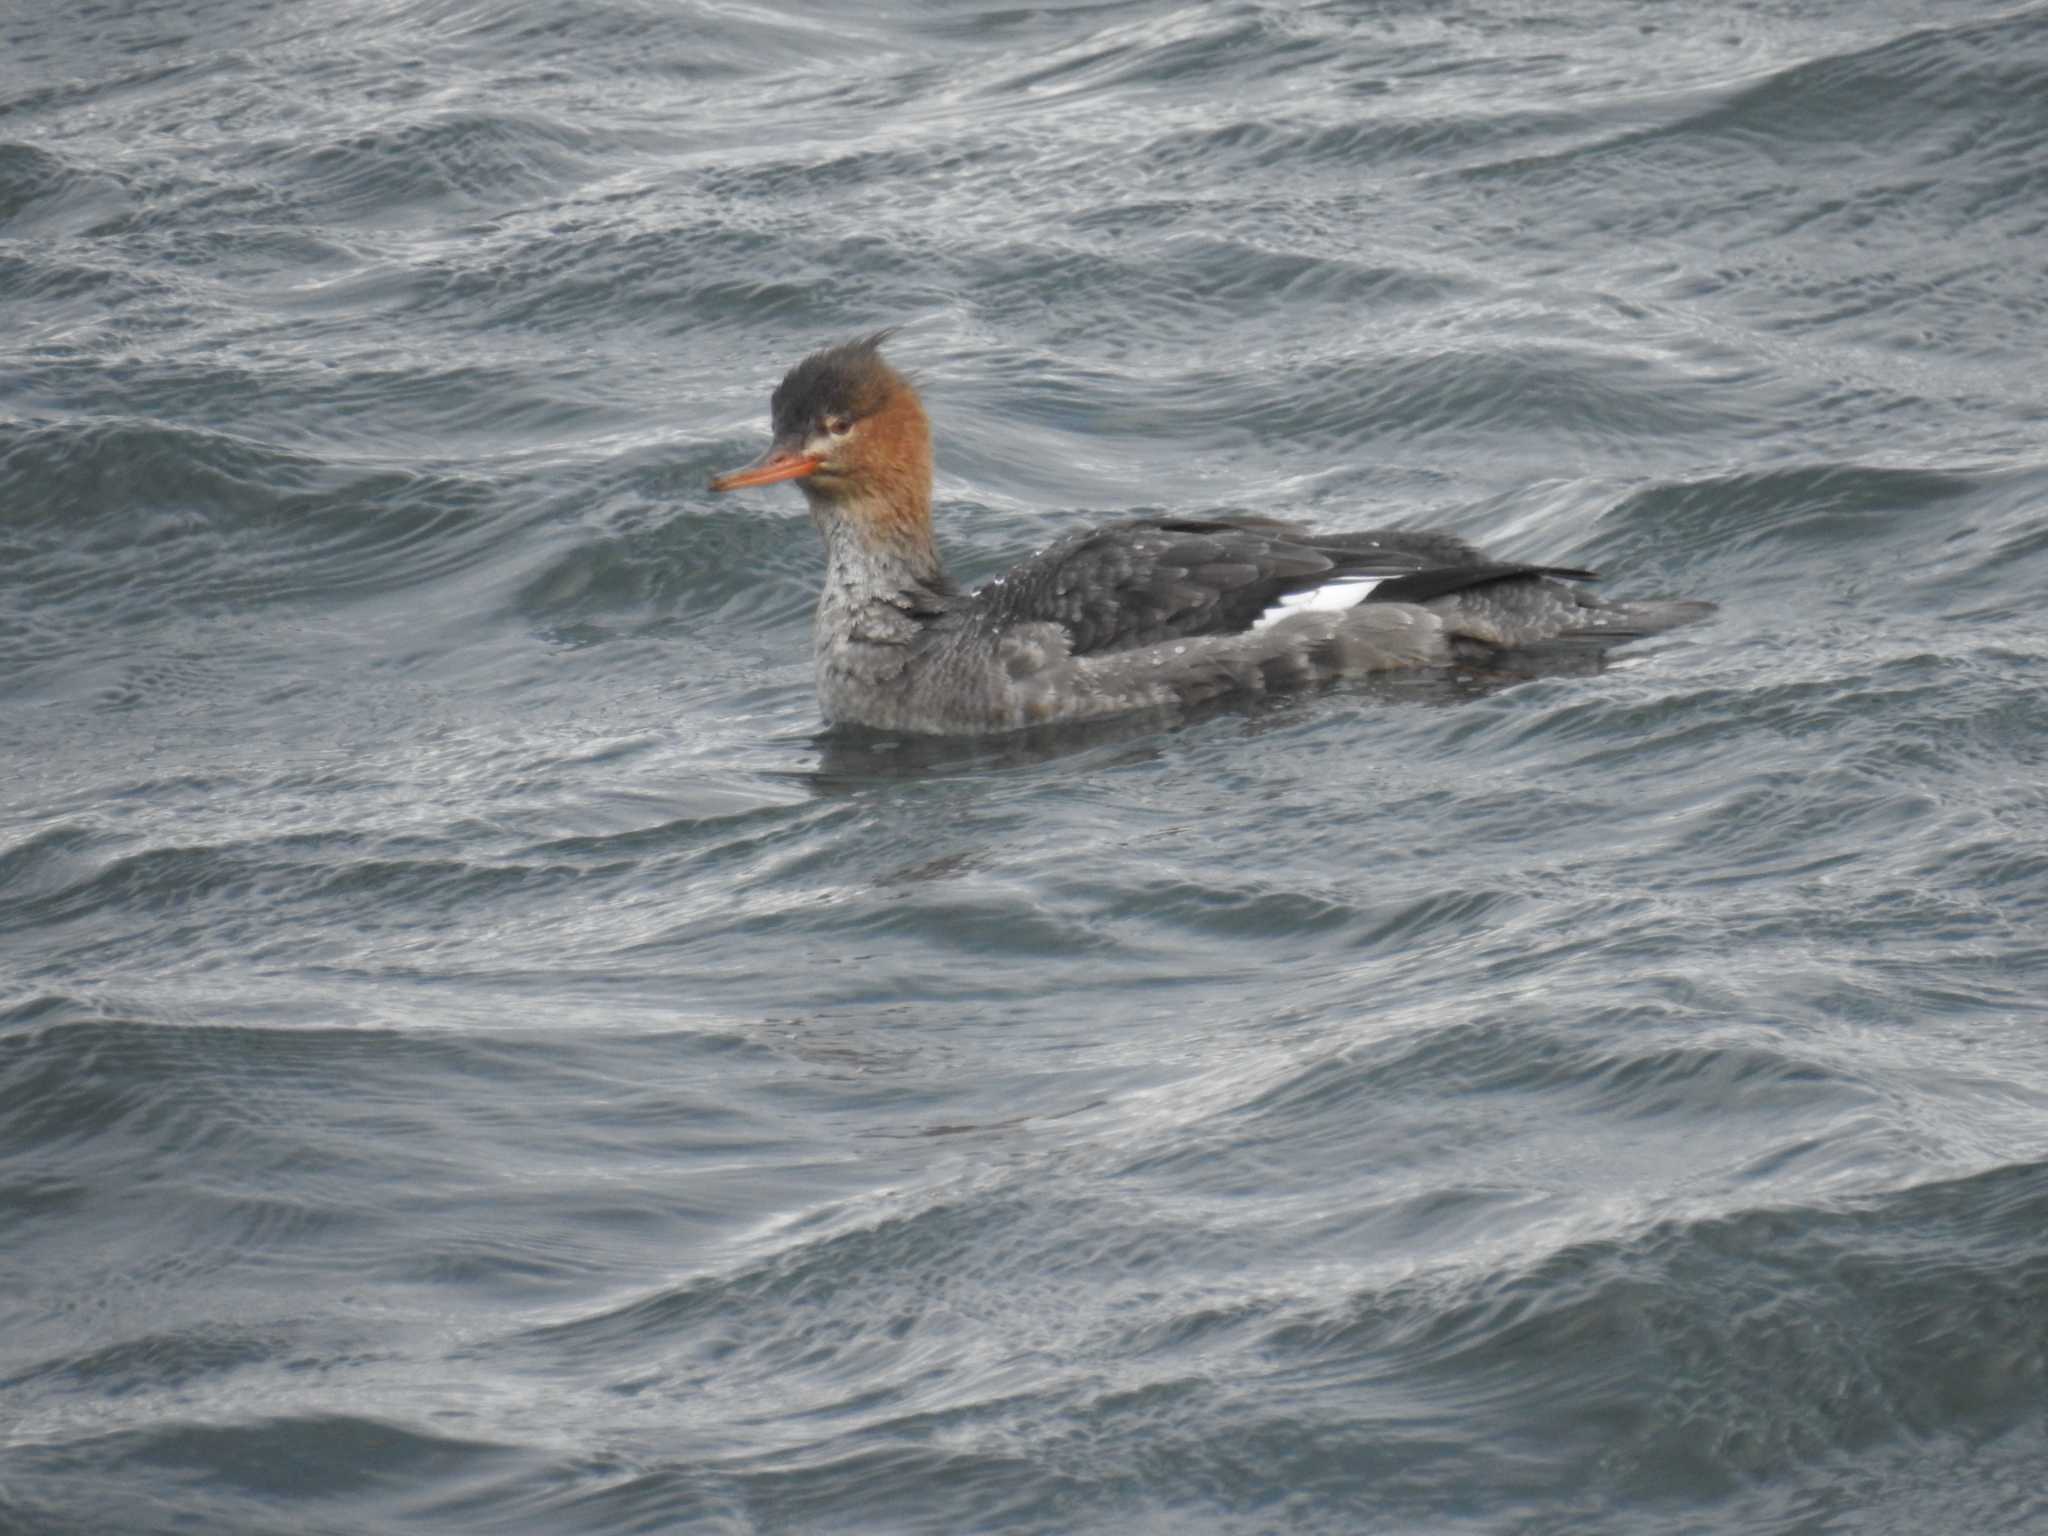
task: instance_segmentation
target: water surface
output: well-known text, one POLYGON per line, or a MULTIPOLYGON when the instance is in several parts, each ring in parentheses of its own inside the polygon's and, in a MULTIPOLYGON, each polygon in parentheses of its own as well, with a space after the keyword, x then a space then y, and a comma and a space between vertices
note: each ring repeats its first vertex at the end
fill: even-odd
POLYGON ((1105 3, 1019 9, 387 0, 313 8, 210 3, 16 8, 0 22, 0 1530, 11 1532, 1980 1532, 2048 1529, 2048 939, 2048 523, 2039 337, 2048 321, 2048 8, 1767 3, 1705 15, 1599 0, 1550 7, 1105 3), (1009 742, 935 745, 820 736, 807 650, 820 551, 795 495, 702 491, 763 443, 768 389, 805 350, 888 323, 937 423, 941 541, 970 582, 1084 522, 1154 506, 1453 529, 1511 557, 1599 567, 1615 594, 1712 597, 1718 618, 1628 651, 1606 670, 1493 691, 1346 689, 1263 711, 1009 742))

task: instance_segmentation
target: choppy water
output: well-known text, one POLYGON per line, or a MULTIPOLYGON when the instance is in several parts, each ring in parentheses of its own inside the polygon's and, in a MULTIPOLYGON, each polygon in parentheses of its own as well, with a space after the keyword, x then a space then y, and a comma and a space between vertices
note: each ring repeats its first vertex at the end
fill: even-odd
POLYGON ((750 6, 699 0, 392 0, 307 7, 191 0, 0 8, 0 1529, 10 1532, 1971 1532, 2048 1530, 2048 394, 2048 9, 2039 4, 1385 5, 750 6), (1615 593, 1714 597, 1723 612, 1606 670, 1459 701, 1338 692, 1260 714, 976 749, 820 740, 806 648, 819 551, 794 495, 709 498, 701 482, 761 446, 767 389, 809 347, 889 322, 938 422, 944 542, 970 580, 1087 519, 1154 505, 1452 527, 1514 557, 1602 567, 1615 593))

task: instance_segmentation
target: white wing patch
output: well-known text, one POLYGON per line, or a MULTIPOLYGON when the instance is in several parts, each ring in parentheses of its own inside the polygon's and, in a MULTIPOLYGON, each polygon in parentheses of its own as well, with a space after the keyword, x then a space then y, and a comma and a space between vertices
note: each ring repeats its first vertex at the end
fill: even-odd
POLYGON ((1353 575, 1338 578, 1318 586, 1288 594, 1266 609, 1250 627, 1250 632, 1258 632, 1300 613, 1340 611, 1358 605, 1386 578, 1353 575))

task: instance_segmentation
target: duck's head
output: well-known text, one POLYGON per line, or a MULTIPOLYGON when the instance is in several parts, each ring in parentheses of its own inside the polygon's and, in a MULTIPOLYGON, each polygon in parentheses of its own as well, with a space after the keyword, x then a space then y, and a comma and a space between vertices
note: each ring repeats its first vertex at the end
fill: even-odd
POLYGON ((792 368, 774 391, 771 402, 773 440, 767 452, 753 465, 712 478, 709 489, 722 492, 794 479, 813 503, 850 503, 890 509, 897 517, 928 518, 931 481, 930 428, 914 386, 883 359, 879 350, 889 331, 816 351, 792 368))

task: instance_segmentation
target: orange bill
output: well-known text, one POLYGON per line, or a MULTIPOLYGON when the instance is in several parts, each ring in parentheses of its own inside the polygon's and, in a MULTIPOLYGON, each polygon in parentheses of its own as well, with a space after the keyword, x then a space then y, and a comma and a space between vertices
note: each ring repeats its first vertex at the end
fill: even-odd
POLYGON ((755 463, 742 469, 715 476, 709 482, 710 491, 720 492, 802 478, 814 473, 824 461, 821 456, 804 454, 777 444, 755 463))

